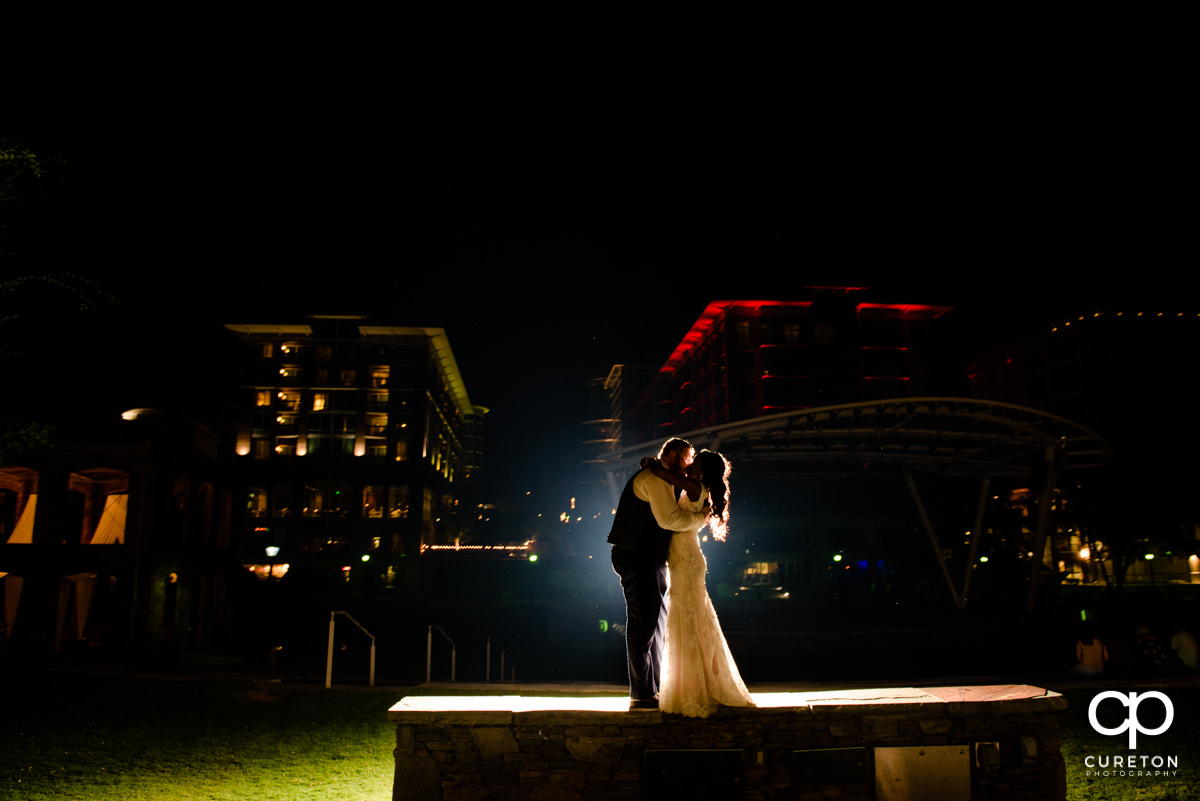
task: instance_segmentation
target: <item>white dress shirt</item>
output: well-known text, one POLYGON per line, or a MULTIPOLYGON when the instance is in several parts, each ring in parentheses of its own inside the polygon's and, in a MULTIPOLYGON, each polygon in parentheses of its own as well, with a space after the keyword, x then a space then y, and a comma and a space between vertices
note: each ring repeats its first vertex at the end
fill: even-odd
POLYGON ((677 504, 672 487, 668 482, 656 476, 649 470, 643 470, 634 478, 633 489, 635 496, 644 501, 648 502, 657 523, 661 528, 671 531, 696 531, 708 517, 703 513, 686 511, 677 504))

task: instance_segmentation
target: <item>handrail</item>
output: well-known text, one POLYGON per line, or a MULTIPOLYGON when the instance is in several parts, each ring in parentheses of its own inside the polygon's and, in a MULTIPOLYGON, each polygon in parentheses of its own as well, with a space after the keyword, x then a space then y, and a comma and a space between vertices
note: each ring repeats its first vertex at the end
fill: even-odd
POLYGON ((325 685, 327 689, 331 688, 332 678, 332 666, 334 646, 335 626, 335 619, 337 615, 344 615, 371 639, 369 676, 370 686, 375 687, 376 638, 349 613, 345 611, 331 611, 331 616, 329 624, 326 671, 326 681, 325 685))
MULTIPOLYGON (((488 634, 486 645, 486 663, 485 678, 487 683, 491 683, 491 646, 493 642, 500 647, 500 669, 498 681, 505 681, 505 652, 501 643, 495 638, 488 634)), ((515 683, 516 679, 516 667, 515 662, 510 665, 511 675, 509 680, 515 683)))
POLYGON ((454 642, 444 630, 436 624, 432 624, 428 627, 427 636, 426 682, 430 684, 431 678, 432 650, 433 637, 431 632, 436 628, 451 645, 451 682, 455 682, 456 678, 456 647, 454 642))
POLYGON ((494 641, 500 648, 500 665, 499 680, 504 681, 504 669, 505 653, 502 644, 492 636, 488 634, 486 644, 486 660, 485 681, 490 684, 491 680, 490 676, 491 670, 491 646, 494 641))

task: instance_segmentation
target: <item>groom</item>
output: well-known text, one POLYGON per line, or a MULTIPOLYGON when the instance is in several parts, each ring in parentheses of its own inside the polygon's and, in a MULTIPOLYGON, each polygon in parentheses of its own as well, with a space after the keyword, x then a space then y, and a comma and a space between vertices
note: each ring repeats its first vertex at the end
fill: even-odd
MULTIPOLYGON (((612 528, 607 540, 612 546, 612 562, 614 570, 620 578, 627 609, 626 632, 631 709, 654 709, 658 707, 657 693, 666 617, 665 597, 668 584, 667 555, 673 531, 694 529, 705 516, 702 512, 687 512, 677 505, 674 488, 667 482, 643 468, 628 481, 620 498, 612 528)), ((694 448, 684 439, 672 438, 662 445, 658 458, 665 468, 682 475, 694 457, 694 448)))

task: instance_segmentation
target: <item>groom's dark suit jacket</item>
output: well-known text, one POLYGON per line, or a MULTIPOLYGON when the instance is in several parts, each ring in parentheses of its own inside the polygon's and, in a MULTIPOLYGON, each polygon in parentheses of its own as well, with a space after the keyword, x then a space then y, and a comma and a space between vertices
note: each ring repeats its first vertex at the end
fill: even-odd
POLYGON ((607 540, 612 545, 629 550, 639 552, 660 562, 665 562, 667 558, 672 532, 662 528, 658 525, 651 509, 650 503, 637 497, 632 487, 636 474, 627 482, 619 501, 613 525, 607 540))

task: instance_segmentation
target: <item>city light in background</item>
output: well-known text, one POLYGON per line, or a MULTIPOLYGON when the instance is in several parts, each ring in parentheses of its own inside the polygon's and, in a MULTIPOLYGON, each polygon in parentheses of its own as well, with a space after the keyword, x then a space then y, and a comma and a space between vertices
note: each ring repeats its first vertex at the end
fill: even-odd
MULTIPOLYGON (((178 141, 143 143, 152 171, 136 171, 101 203, 64 203, 64 220, 93 207, 105 236, 41 237, 43 249, 119 236, 129 270, 85 276, 123 304, 98 316, 56 315, 31 386, 87 388, 88 398, 122 397, 143 442, 191 442, 190 472, 154 488, 175 541, 189 548, 228 548, 260 580, 255 604, 278 589, 279 605, 328 597, 402 607, 407 599, 447 599, 502 623, 519 602, 559 609, 545 629, 618 618, 605 538, 633 461, 613 460, 611 446, 647 448, 676 432, 729 452, 734 465, 729 543, 703 539, 713 597, 741 627, 797 629, 841 616, 877 618, 879 609, 999 609, 1024 614, 1027 585, 1070 592, 1101 587, 1171 587, 1196 581, 1195 531, 1174 526, 1169 498, 1186 494, 1189 396, 1177 397, 1197 314, 1173 279, 1154 275, 1162 216, 1146 192, 1112 193, 1088 165, 1053 165, 1078 179, 1074 206, 1039 191, 1047 161, 1036 146, 981 162, 970 143, 908 138, 905 164, 925 164, 919 177, 891 164, 875 147, 851 147, 837 169, 766 141, 746 150, 705 134, 606 138, 600 149, 568 136, 483 146, 465 133, 363 128, 356 136, 318 122, 284 138, 267 117, 241 126, 247 141, 184 147, 191 128, 176 125, 178 141), (985 505, 967 451, 935 467, 933 460, 999 414, 963 406, 989 400, 1024 409, 978 442, 1017 442, 1073 449, 1079 426, 1099 437, 1060 465, 994 448, 985 505), (1043 261, 1048 238, 1121 273, 1112 279, 1043 261), (878 403, 897 396, 959 398, 958 408, 905 411, 883 422, 878 403), (296 170, 297 164, 345 145, 371 170, 296 170), (140 277, 164 265, 189 279, 186 295, 169 299, 140 277), (232 190, 213 195, 208 177, 257 153, 232 190), (88 344, 111 356, 64 371, 61 356, 88 344), (1181 409, 1169 436, 1150 442, 1137 427, 1181 409), (1057 221, 1054 230, 1013 224, 1011 209, 1057 221), (147 435, 159 401, 178 424, 147 435), (913 471, 927 521, 896 476, 913 471), (1046 474, 1054 475, 1049 520, 1038 522, 1046 474), (1155 393, 1138 393, 1127 375, 1155 373, 1155 393), (954 420, 967 422, 946 437, 918 438, 954 420), (1107 446, 1134 449, 1102 467, 1107 446), (904 424, 903 415, 928 413, 928 426, 904 424), (1117 472, 1121 464, 1144 464, 1141 476, 1117 472), (818 421, 800 412, 838 407, 818 421), (1125 499, 1155 499, 1152 513, 1125 499)), ((143 492, 125 465, 116 479, 70 465, 58 470, 87 513, 60 540, 96 545, 105 502, 80 487, 143 492)), ((113 151, 55 128, 42 141, 79 165, 74 187, 113 151)), ((165 597, 164 575, 211 603, 217 579, 169 566, 144 576, 139 597, 165 597)), ((25 537, 30 478, 18 464, 0 508, 25 537)), ((150 474, 178 463, 159 450, 150 474)), ((582 654, 607 642, 574 642, 582 654)))

